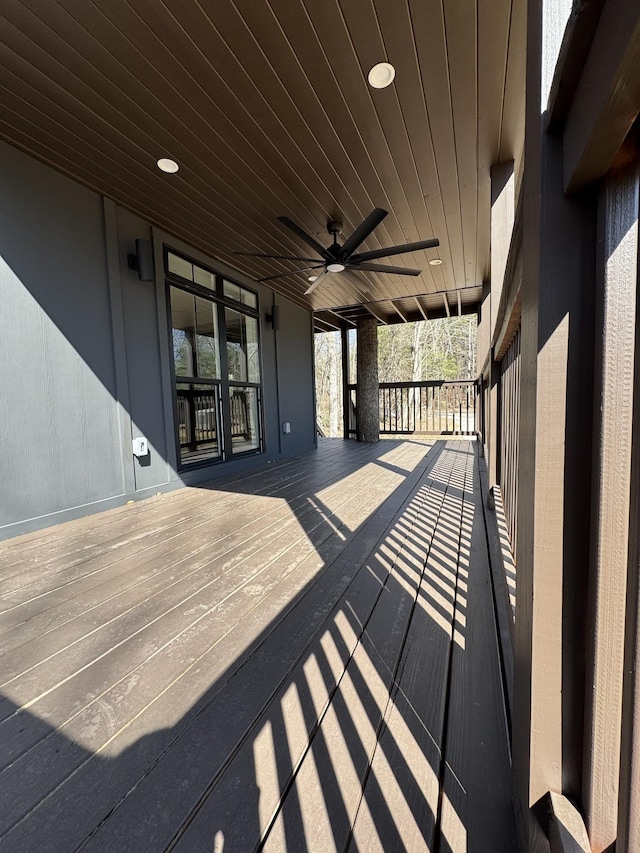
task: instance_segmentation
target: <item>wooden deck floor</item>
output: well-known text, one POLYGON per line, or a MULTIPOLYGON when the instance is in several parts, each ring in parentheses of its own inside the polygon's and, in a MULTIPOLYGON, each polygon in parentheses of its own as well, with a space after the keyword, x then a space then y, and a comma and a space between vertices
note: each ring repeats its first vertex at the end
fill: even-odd
POLYGON ((314 453, 270 467, 254 475, 177 492, 1 543, 0 851, 28 851, 286 851, 515 851, 508 757, 475 445, 470 442, 384 441, 374 446, 328 439, 314 453))

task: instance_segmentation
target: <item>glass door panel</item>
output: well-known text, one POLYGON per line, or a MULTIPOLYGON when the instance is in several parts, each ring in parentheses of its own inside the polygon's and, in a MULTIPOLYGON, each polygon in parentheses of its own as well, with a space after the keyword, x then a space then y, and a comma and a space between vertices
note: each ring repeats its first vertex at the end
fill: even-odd
POLYGON ((236 454, 258 449, 260 445, 258 397, 258 388, 230 386, 229 390, 230 402, 232 447, 232 452, 236 454))
POLYGON ((186 464, 216 458, 221 456, 219 388, 217 385, 206 385, 187 383, 178 383, 176 387, 178 423, 178 429, 181 463, 186 464))

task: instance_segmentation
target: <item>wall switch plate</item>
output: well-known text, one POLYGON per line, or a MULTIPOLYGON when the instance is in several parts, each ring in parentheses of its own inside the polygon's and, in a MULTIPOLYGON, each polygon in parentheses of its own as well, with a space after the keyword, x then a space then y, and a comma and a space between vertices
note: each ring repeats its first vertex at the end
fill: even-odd
POLYGON ((138 437, 133 439, 133 453, 137 458, 143 457, 148 455, 149 451, 148 442, 145 437, 138 437))
POLYGON ((291 432, 291 426, 289 422, 282 423, 282 427, 283 433, 288 434, 291 432))

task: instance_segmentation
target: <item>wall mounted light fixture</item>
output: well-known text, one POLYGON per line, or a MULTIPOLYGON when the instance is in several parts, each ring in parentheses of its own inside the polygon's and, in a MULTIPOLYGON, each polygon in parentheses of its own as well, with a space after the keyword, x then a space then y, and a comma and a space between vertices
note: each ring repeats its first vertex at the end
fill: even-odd
POLYGON ((138 278, 143 281, 154 281, 154 273, 153 250, 150 240, 143 238, 137 238, 135 242, 136 246, 135 254, 131 253, 127 257, 129 269, 138 271, 138 278))
POLYGON ((279 306, 274 303, 271 308, 271 313, 267 313, 265 318, 267 323, 269 323, 274 330, 279 330, 279 306))

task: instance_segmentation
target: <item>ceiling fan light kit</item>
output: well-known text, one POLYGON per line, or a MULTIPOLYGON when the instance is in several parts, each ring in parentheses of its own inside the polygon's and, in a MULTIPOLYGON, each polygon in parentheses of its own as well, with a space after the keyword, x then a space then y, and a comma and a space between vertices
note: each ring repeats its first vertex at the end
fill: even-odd
POLYGON ((279 221, 287 227, 320 257, 312 258, 289 255, 272 255, 264 253, 235 252, 246 256, 300 261, 313 264, 302 269, 276 274, 258 280, 262 282, 305 272, 313 273, 307 278, 311 283, 304 295, 310 295, 328 274, 338 274, 349 270, 415 276, 421 275, 421 270, 371 263, 374 260, 439 246, 439 240, 435 238, 428 240, 364 252, 356 253, 356 249, 364 242, 388 214, 386 210, 376 207, 341 246, 337 239, 342 232, 342 223, 331 219, 327 224, 327 229, 333 238, 333 243, 325 249, 316 239, 287 217, 279 217, 279 221))

